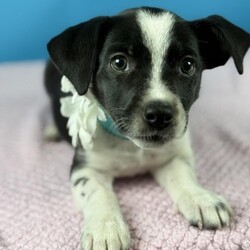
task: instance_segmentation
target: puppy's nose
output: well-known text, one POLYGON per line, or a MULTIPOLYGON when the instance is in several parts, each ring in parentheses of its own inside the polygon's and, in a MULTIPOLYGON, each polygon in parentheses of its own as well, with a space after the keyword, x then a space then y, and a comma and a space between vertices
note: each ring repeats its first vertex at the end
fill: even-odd
POLYGON ((168 104, 167 104, 156 102, 146 105, 148 106, 145 108, 143 117, 147 124, 154 128, 159 129, 163 129, 167 127, 171 122, 173 118, 173 111, 172 107, 168 104))

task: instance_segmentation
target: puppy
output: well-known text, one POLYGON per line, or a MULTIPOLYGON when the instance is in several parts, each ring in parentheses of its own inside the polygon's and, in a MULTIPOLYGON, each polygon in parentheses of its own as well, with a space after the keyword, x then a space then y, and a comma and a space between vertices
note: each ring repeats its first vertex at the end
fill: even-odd
POLYGON ((124 176, 133 176, 140 173, 150 172, 161 186, 167 190, 175 205, 191 225, 206 229, 216 229, 229 225, 231 212, 229 205, 222 197, 201 187, 197 181, 194 170, 194 159, 188 132, 188 113, 192 105, 198 97, 202 72, 206 69, 211 69, 224 64, 232 57, 239 74, 243 74, 243 59, 250 45, 250 35, 220 16, 210 16, 204 19, 192 21, 186 21, 173 13, 157 8, 144 7, 124 11, 116 16, 108 17, 98 17, 69 28, 51 40, 47 47, 53 63, 48 63, 45 76, 46 87, 50 96, 56 125, 61 135, 68 140, 67 119, 60 114, 60 98, 66 95, 60 91, 60 80, 64 74, 71 82, 79 95, 85 95, 89 90, 110 119, 111 127, 99 122, 92 150, 84 150, 80 142, 77 146, 71 169, 71 185, 74 198, 84 217, 84 228, 81 243, 83 249, 130 249, 130 235, 128 227, 122 216, 117 199, 113 191, 112 184, 114 178, 124 176))

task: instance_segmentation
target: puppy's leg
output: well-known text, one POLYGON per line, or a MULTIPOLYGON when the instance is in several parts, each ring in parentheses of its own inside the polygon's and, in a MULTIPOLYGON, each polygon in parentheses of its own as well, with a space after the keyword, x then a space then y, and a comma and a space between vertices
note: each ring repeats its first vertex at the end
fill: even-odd
POLYGON ((190 154, 178 156, 173 159, 165 166, 157 170, 153 173, 156 179, 168 192, 179 212, 183 214, 190 224, 201 228, 210 229, 214 229, 229 225, 231 210, 224 198, 203 188, 198 184, 193 167, 193 159, 190 147, 189 149, 184 151, 190 154))
POLYGON ((72 192, 77 206, 83 214, 84 218, 84 224, 81 242, 82 248, 85 250, 108 250, 129 249, 130 243, 130 236, 128 228, 121 213, 117 199, 112 188, 112 183, 113 179, 109 176, 94 169, 89 167, 87 163, 84 162, 84 155, 83 150, 78 148, 76 151, 71 172, 71 182, 72 192))

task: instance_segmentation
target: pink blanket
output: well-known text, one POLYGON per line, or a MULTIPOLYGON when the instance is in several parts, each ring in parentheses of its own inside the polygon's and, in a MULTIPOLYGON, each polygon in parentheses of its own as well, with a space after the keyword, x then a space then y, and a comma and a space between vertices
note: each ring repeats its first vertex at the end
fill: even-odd
MULTIPOLYGON (((245 60, 245 72, 244 76, 239 76, 231 60, 226 66, 204 73, 201 94, 191 113, 191 128, 194 148, 196 152, 197 170, 198 177, 202 185, 221 194, 228 199, 234 211, 233 219, 230 229, 211 231, 202 231, 188 225, 181 215, 174 213, 171 201, 166 192, 156 184, 154 180, 148 175, 127 179, 116 180, 115 189, 118 196, 122 210, 129 225, 133 240, 132 250, 146 250, 203 249, 250 250, 250 52, 245 60)), ((32 62, 0 65, 0 84, 1 88, 0 111, 0 244, 0 250, 68 250, 79 249, 80 227, 84 222, 72 203, 69 185, 69 169, 73 154, 72 148, 64 142, 56 143, 49 143, 43 140, 42 131, 46 124, 50 122, 48 100, 43 90, 42 81, 44 62, 32 62)))

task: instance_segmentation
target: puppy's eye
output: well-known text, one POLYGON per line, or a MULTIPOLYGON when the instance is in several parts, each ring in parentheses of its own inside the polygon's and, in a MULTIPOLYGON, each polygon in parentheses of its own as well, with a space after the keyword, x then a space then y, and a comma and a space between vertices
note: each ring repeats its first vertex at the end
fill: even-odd
POLYGON ((115 56, 111 58, 111 60, 110 64, 113 70, 121 72, 129 70, 129 66, 128 61, 125 55, 115 55, 115 56))
POLYGON ((190 76, 194 74, 195 70, 195 63, 193 58, 189 57, 186 57, 182 59, 180 66, 180 70, 182 74, 186 76, 190 76))

